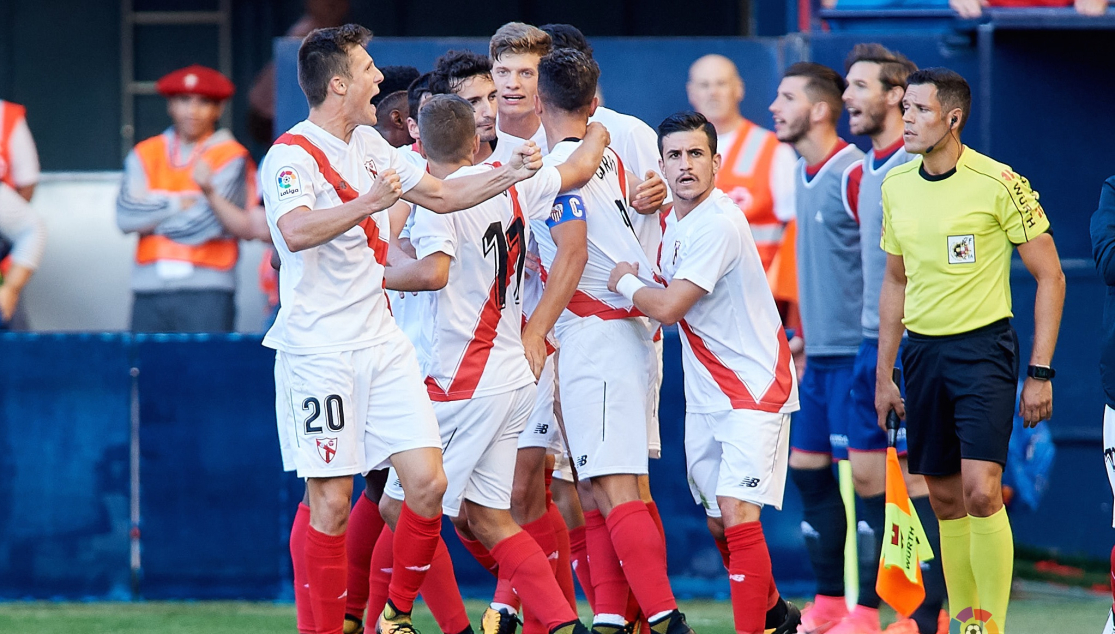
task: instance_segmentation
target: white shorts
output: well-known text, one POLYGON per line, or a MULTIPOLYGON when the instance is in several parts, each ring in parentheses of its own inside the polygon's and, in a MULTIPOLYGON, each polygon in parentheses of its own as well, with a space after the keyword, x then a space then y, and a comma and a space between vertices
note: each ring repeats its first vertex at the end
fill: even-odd
POLYGON ((642 323, 633 319, 588 320, 563 334, 558 364, 560 380, 562 416, 569 439, 572 461, 581 479, 618 474, 648 474, 647 437, 649 401, 648 394, 652 380, 650 369, 654 352, 650 333, 642 323))
POLYGON ((565 482, 575 483, 572 467, 567 452, 562 451, 555 455, 555 462, 552 474, 553 479, 561 480, 565 482))
MULTIPOLYGON (((433 407, 440 424, 443 466, 449 483, 442 503, 444 513, 452 518, 458 516, 464 499, 489 508, 509 510, 516 459, 516 444, 535 402, 535 385, 529 384, 508 392, 464 400, 433 403, 433 407)), ((397 473, 392 468, 384 492, 393 499, 404 500, 404 495, 397 473)))
POLYGON ((781 510, 788 467, 790 415, 749 410, 730 410, 716 413, 685 413, 685 445, 688 481, 694 499, 710 517, 721 517, 716 496, 729 497, 762 506, 769 505, 781 510))
POLYGON ((523 431, 519 437, 517 447, 521 449, 528 448, 550 448, 554 443, 555 436, 560 439, 560 434, 554 412, 555 368, 555 355, 551 354, 547 358, 542 372, 538 380, 535 400, 532 412, 523 431))
POLYGON ((336 477, 364 473, 387 465, 391 455, 411 449, 440 446, 437 422, 419 371, 413 346, 401 332, 396 331, 387 341, 371 347, 352 351, 299 355, 277 351, 275 369, 277 426, 285 471, 297 471, 298 477, 336 477))
POLYGON ((659 426, 659 415, 660 397, 664 367, 663 357, 664 345, 661 335, 657 341, 653 341, 655 353, 651 363, 652 379, 650 384, 648 422, 647 428, 648 446, 648 458, 657 459, 661 457, 662 449, 659 426))
MULTIPOLYGON (((1105 465, 1110 485, 1115 496, 1115 411, 1109 406, 1105 406, 1103 426, 1103 441, 1105 465)), ((1115 527, 1115 510, 1113 510, 1113 527, 1115 527)))

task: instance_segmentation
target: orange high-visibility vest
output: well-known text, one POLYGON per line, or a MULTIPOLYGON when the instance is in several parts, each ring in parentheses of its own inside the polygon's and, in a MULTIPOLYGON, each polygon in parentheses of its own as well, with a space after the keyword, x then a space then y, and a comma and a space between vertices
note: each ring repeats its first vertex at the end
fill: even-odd
MULTIPOLYGON (((159 235, 145 235, 140 238, 136 253, 136 263, 143 265, 151 264, 159 260, 173 260, 189 262, 196 265, 219 270, 228 270, 234 267, 238 258, 238 241, 234 239, 214 239, 199 245, 185 245, 159 235)), ((175 193, 188 192, 202 193, 191 176, 195 161, 179 166, 172 164, 165 134, 161 134, 145 140, 135 146, 135 151, 146 173, 150 190, 175 193)), ((198 158, 209 163, 215 173, 232 160, 249 157, 247 150, 236 141, 231 139, 213 145, 205 149, 198 158)), ((250 202, 254 186, 251 168, 247 172, 250 202)))
POLYGON ((770 184, 773 161, 779 142, 773 133, 756 125, 745 119, 737 130, 733 143, 729 148, 718 148, 723 158, 721 167, 716 177, 716 186, 725 193, 744 211, 750 226, 764 269, 768 270, 782 242, 784 223, 778 219, 774 212, 774 202, 770 184))
POLYGON ((13 188, 17 187, 11 177, 11 160, 9 142, 13 131, 16 125, 25 118, 26 108, 20 105, 0 100, 0 181, 13 188))

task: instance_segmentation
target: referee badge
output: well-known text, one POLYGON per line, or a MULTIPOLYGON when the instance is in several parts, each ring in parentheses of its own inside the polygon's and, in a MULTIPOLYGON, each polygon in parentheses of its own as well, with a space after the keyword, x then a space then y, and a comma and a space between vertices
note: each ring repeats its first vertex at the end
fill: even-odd
POLYGON ((974 263, 976 259, 974 240, 974 234, 947 236, 948 254, 948 260, 949 264, 959 264, 974 263))

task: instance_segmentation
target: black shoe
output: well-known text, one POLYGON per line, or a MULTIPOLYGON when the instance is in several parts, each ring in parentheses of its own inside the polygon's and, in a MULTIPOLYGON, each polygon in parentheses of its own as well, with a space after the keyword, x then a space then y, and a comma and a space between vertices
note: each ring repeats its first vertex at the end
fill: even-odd
POLYGON ((650 634, 695 634, 694 630, 687 624, 684 614, 675 609, 667 615, 650 624, 650 634))
POLYGON ((779 625, 771 625, 769 618, 771 613, 781 606, 778 606, 768 613, 768 620, 766 629, 764 631, 765 634, 792 634, 796 632, 798 627, 801 623, 801 614, 800 609, 790 602, 780 599, 780 605, 784 605, 784 617, 779 625))

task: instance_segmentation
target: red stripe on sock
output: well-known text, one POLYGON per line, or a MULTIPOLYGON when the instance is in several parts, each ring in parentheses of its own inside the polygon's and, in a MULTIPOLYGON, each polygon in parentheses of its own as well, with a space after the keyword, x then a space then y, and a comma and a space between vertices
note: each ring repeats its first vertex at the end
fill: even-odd
POLYGON ((644 614, 653 615, 661 612, 675 610, 677 606, 666 574, 665 547, 662 537, 655 526, 645 503, 639 499, 615 506, 605 520, 616 553, 622 566, 622 570, 644 614))
POLYGON ((368 585, 369 589, 367 607, 368 621, 373 622, 382 612, 385 606, 388 595, 388 589, 391 581, 393 566, 393 532, 388 525, 384 525, 374 547, 370 564, 368 585))
POLYGON ((729 578, 736 632, 743 634, 762 634, 765 626, 765 617, 771 585, 771 561, 760 522, 756 521, 728 527, 725 532, 731 555, 729 578))
POLYGON ((344 534, 335 536, 323 534, 309 526, 306 533, 305 548, 306 573, 309 586, 309 592, 318 634, 342 634, 346 599, 345 595, 347 582, 347 561, 344 534))
POLYGON ((346 545, 348 561, 348 597, 346 601, 346 614, 363 619, 369 593, 368 589, 371 558, 376 542, 383 528, 384 524, 377 504, 361 493, 351 512, 346 533, 346 545))
POLYGON ((495 545, 490 551, 499 563, 500 570, 509 579, 515 591, 522 600, 526 611, 540 621, 548 631, 576 619, 577 615, 564 599, 562 592, 552 572, 549 562, 535 541, 525 532, 519 532, 495 545))
POLYGON ((299 503, 291 530, 289 546, 292 560, 293 581, 297 618, 297 630, 303 634, 316 634, 316 627, 307 577, 305 553, 306 534, 309 527, 310 513, 309 506, 304 503, 299 503))
POLYGON ((591 568, 589 563, 585 533, 585 526, 582 525, 569 530, 572 569, 585 596, 592 611, 596 613, 595 599, 592 582, 591 568))
POLYGON ((393 553, 393 571, 388 596, 395 608, 403 612, 411 612, 417 594, 430 567, 440 538, 441 516, 430 518, 423 517, 413 512, 404 501, 396 526, 393 553))
POLYGON ((477 540, 471 540, 457 530, 458 538, 472 556, 487 570, 498 577, 498 565, 496 561, 482 543, 477 540))
POLYGON ((571 548, 569 531, 564 519, 556 505, 550 503, 547 508, 547 515, 550 521, 557 546, 558 556, 556 574, 557 581, 572 608, 576 611, 576 598, 571 565, 571 548))
POLYGON ((439 537, 430 568, 423 581, 420 592, 424 601, 437 622, 442 632, 454 634, 464 631, 469 625, 469 621, 458 586, 451 558, 443 540, 439 537))

